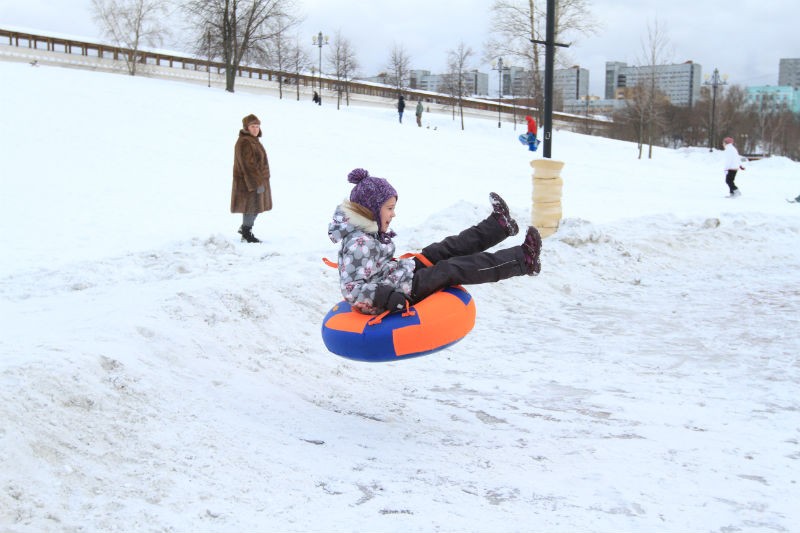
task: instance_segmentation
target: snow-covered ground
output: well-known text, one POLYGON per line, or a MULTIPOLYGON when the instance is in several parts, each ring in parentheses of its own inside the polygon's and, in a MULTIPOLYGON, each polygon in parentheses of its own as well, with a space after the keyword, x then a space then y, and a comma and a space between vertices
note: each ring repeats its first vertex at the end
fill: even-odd
POLYGON ((531 156, 517 141, 512 125, 471 119, 463 132, 448 114, 426 113, 424 129, 416 128, 412 112, 400 126, 393 106, 336 110, 328 94, 324 105, 143 78, 0 62, 0 314, 0 531, 375 531, 380 532, 497 531, 797 531, 800 526, 800 223, 800 206, 783 201, 800 193, 800 164, 779 158, 754 162, 737 178, 743 197, 727 200, 719 152, 656 149, 653 160, 638 160, 632 144, 556 131, 552 157, 565 161, 562 227, 544 243, 542 275, 471 288, 479 313, 474 331, 450 349, 425 357, 385 364, 355 363, 328 353, 320 338, 321 318, 340 297, 335 273, 320 261, 337 253, 325 234, 334 207, 350 192, 346 174, 357 166, 392 181, 400 196, 396 221, 398 252, 412 251, 475 222, 489 213, 488 191, 500 192, 524 226, 531 218, 531 156), (258 218, 255 229, 263 245, 240 244, 236 232, 241 218, 228 212, 233 146, 244 114, 260 116, 271 166, 274 210, 258 218))

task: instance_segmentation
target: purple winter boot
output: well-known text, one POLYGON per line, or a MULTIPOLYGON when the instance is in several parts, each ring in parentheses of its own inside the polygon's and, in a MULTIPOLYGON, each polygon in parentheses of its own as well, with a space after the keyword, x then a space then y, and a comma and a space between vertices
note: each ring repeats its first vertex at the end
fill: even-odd
POLYGON ((518 224, 511 216, 507 204, 497 193, 491 192, 490 195, 490 199, 493 209, 493 215, 495 218, 505 231, 507 236, 512 236, 517 234, 519 230, 518 224))
POLYGON ((534 276, 540 274, 541 266, 540 257, 542 242, 541 237, 537 229, 533 226, 529 226, 522 247, 523 252, 528 275, 534 276))

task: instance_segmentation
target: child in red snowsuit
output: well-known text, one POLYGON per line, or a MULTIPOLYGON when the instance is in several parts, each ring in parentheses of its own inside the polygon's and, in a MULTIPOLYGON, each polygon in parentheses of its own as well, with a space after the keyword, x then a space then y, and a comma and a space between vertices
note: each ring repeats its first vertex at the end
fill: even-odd
POLYGON ((525 117, 528 125, 527 133, 524 135, 520 135, 519 139, 522 144, 527 144, 529 148, 529 151, 536 151, 540 142, 537 138, 537 126, 536 122, 534 118, 529 115, 525 117))

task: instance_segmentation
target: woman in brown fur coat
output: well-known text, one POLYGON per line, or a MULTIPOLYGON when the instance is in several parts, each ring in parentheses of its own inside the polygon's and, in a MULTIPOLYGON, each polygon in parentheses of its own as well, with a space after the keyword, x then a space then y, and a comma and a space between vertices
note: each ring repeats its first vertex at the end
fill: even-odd
POLYGON ((243 223, 239 230, 243 241, 250 243, 262 242, 253 235, 252 230, 256 218, 258 214, 272 209, 269 163, 265 149, 259 140, 261 136, 260 121, 253 113, 242 118, 243 128, 240 132, 235 147, 231 201, 231 213, 243 213, 243 223))

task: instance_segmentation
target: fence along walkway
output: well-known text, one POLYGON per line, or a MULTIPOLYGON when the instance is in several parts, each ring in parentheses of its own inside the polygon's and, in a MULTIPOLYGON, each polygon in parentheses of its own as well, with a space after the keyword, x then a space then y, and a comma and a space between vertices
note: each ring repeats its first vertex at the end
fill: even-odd
MULTIPOLYGON (((125 59, 133 55, 133 50, 105 44, 0 28, 0 56, 16 60, 122 73, 129 72, 125 59)), ((139 73, 146 76, 164 78, 176 78, 221 87, 225 86, 225 67, 224 63, 178 54, 138 50, 139 73)), ((329 98, 334 97, 344 82, 333 78, 302 73, 284 73, 260 67, 244 65, 238 68, 236 87, 276 92, 281 75, 287 95, 295 94, 298 88, 304 97, 310 97, 311 91, 318 90, 329 98)), ((498 115, 499 109, 506 121, 516 121, 531 110, 510 104, 475 98, 462 98, 465 114, 484 118, 498 115)), ((348 81, 347 88, 351 99, 374 105, 393 105, 397 97, 397 89, 386 85, 361 81, 348 81)), ((610 122, 601 119, 555 112, 554 123, 567 129, 583 129, 589 126, 595 132, 606 130, 610 122)), ((420 100, 438 107, 440 112, 452 110, 458 98, 440 93, 403 89, 407 100, 420 100)))

